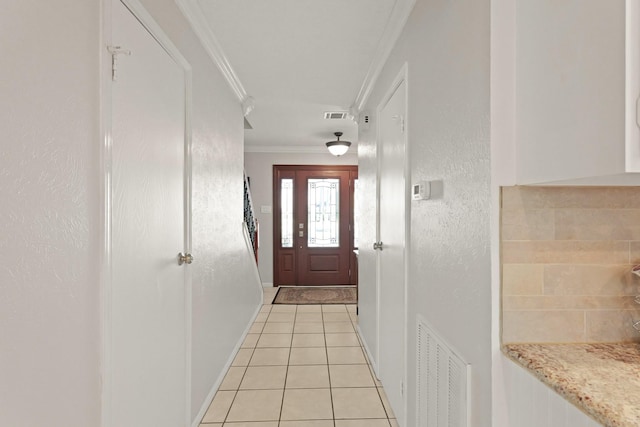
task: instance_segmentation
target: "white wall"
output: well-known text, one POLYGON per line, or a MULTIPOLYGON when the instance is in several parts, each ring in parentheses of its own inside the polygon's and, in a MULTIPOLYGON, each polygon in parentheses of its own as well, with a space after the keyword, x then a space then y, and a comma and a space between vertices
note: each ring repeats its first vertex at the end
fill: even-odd
MULTIPOLYGON (((7 0, 0 7, 0 36, 3 42, 3 77, 0 81, 0 106, 3 136, 0 145, 0 270, 0 376, 0 425, 19 426, 83 427, 100 425, 100 331, 100 296, 102 243, 100 102, 99 57, 100 49, 101 5, 99 1, 30 2, 7 0)), ((243 119, 239 104, 171 0, 142 1, 193 67, 193 252, 198 262, 193 264, 193 336, 192 417, 200 411, 260 302, 261 292, 242 234, 243 119)))
MULTIPOLYGON (((490 0, 468 0, 453 2, 438 0, 418 0, 406 26, 383 71, 365 108, 372 113, 404 63, 408 61, 408 122, 411 180, 443 180, 444 192, 442 199, 412 203, 409 254, 407 372, 408 426, 415 425, 416 391, 416 316, 421 315, 472 365, 471 426, 491 426, 491 327, 490 180, 489 105, 490 0)), ((373 198, 375 131, 360 134, 360 179, 370 192, 365 198, 373 198)), ((373 251, 363 249, 360 256, 361 300, 375 302, 374 284, 365 282, 363 270, 375 265, 373 251)), ((367 346, 375 347, 374 322, 363 306, 360 324, 367 346)), ((375 240, 370 227, 363 238, 366 247, 375 240)))
POLYGON ((337 157, 328 153, 270 153, 246 152, 244 161, 246 174, 251 178, 251 192, 257 219, 259 223, 259 270, 263 286, 273 286, 273 215, 261 213, 260 206, 273 206, 273 197, 272 193, 273 183, 273 165, 356 165, 358 160, 353 149, 345 155, 337 157))
POLYGON ((2 41, 3 67, 0 83, 0 111, 2 135, 0 143, 0 353, 0 426, 98 426, 100 413, 99 350, 100 338, 99 320, 100 224, 98 76, 99 3, 68 0, 57 2, 27 2, 20 0, 5 0, 0 6, 0 37, 2 41))

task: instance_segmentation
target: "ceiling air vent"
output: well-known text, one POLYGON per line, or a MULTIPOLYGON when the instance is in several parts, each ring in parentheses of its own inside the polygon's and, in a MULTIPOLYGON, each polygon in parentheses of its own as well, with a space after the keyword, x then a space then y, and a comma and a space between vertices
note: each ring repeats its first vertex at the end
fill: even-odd
POLYGON ((346 119, 349 112, 343 111, 334 112, 336 111, 333 112, 325 112, 324 114, 324 118, 327 119, 346 119))

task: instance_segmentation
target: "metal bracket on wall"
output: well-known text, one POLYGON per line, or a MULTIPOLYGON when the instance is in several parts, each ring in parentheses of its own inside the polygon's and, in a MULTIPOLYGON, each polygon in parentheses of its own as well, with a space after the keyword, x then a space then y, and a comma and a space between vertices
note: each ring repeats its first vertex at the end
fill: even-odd
POLYGON ((117 55, 123 55, 130 56, 132 51, 124 49, 120 46, 108 46, 107 48, 112 57, 112 81, 117 81, 117 55))

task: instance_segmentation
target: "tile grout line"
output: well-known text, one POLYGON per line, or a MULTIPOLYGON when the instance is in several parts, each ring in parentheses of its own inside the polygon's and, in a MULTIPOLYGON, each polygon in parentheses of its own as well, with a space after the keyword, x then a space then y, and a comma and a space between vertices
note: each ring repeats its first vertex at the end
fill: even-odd
POLYGON ((283 387, 283 391, 281 403, 281 407, 279 412, 278 421, 278 426, 282 421, 282 414, 284 407, 284 402, 286 391, 286 386, 287 382, 291 356, 292 346, 294 334, 298 311, 297 312, 298 308, 296 304, 296 308, 294 312, 294 318, 292 331, 291 336, 291 340, 289 344, 289 354, 287 359, 287 363, 283 387))
POLYGON ((331 378, 330 362, 329 361, 328 349, 325 324, 324 319, 324 312, 322 304, 320 304, 321 319, 322 323, 324 344, 325 353, 327 360, 327 370, 329 382, 329 387, 330 399, 332 414, 332 419, 334 427, 335 427, 336 421, 335 410, 333 400, 333 396, 331 378))

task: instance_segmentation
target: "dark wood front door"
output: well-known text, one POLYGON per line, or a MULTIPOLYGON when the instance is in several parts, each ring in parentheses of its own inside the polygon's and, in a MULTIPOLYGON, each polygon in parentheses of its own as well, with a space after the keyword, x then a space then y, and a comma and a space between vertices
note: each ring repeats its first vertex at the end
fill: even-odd
POLYGON ((357 166, 287 166, 275 165, 274 170, 274 285, 344 285, 355 284, 355 272, 353 267, 354 231, 353 197, 354 181, 357 177, 357 166))

